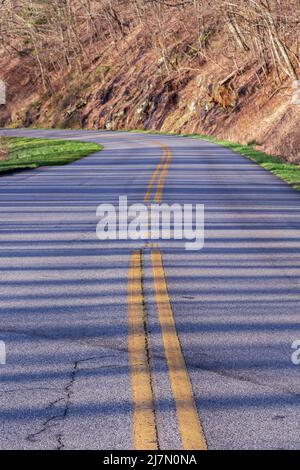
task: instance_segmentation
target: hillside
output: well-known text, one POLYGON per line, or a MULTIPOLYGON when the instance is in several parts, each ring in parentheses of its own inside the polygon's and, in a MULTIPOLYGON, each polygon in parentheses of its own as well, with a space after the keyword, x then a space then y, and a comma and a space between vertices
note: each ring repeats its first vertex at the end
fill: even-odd
POLYGON ((197 0, 184 1, 108 0, 89 1, 73 0, 30 1, 25 4, 17 0, 3 1, 0 7, 1 20, 0 33, 0 78, 7 83, 7 104, 0 106, 0 126, 22 126, 105 129, 150 129, 174 132, 207 134, 243 143, 255 142, 258 148, 291 161, 300 163, 300 137, 298 129, 300 114, 300 100, 297 100, 295 84, 300 75, 299 23, 300 19, 300 6, 297 0, 243 1, 236 2, 197 0))

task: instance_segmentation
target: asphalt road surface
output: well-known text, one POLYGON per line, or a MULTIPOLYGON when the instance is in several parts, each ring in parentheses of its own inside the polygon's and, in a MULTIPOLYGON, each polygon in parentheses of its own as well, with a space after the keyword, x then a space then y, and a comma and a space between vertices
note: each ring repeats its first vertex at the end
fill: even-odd
POLYGON ((6 343, 7 365, 0 365, 0 449, 300 449, 300 367, 292 363, 292 342, 300 338, 300 194, 249 160, 217 145, 193 139, 156 135, 84 131, 6 130, 0 134, 84 140, 102 143, 105 150, 66 166, 47 167, 0 176, 0 321, 0 340, 6 343), (201 251, 186 251, 182 241, 147 241, 118 240, 100 241, 96 236, 96 207, 103 203, 118 204, 119 195, 127 196, 129 203, 153 202, 205 204, 205 245, 201 251))

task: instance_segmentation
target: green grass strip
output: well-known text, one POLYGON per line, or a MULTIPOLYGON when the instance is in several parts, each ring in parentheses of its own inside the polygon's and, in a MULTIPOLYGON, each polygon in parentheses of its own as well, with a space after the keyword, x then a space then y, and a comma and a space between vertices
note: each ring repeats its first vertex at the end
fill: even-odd
POLYGON ((153 134, 159 134, 193 138, 208 141, 220 145, 244 156, 255 162, 292 186, 296 190, 300 191, 300 165, 289 163, 279 157, 270 155, 255 148, 255 144, 241 144, 229 141, 221 141, 214 137, 200 134, 179 134, 168 132, 139 130, 130 131, 131 132, 137 132, 153 134))
POLYGON ((63 165, 67 164, 98 151, 104 147, 95 143, 59 140, 39 138, 5 137, 0 139, 0 147, 3 151, 0 154, 0 173, 16 170, 35 168, 42 166, 63 165))
POLYGON ((244 156, 255 162, 289 184, 293 186, 293 189, 300 190, 300 166, 295 164, 288 163, 279 157, 270 155, 255 148, 254 144, 247 144, 249 145, 235 143, 230 141, 221 141, 213 137, 194 134, 189 136, 191 137, 212 142, 218 144, 244 156))

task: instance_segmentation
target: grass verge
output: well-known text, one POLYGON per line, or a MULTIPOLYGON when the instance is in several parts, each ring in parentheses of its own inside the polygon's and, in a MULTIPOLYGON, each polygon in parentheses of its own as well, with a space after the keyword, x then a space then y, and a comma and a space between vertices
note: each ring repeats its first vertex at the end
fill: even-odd
POLYGON ((135 130, 134 132, 151 133, 155 134, 176 135, 182 137, 188 137, 207 141, 218 144, 244 156, 255 162, 292 186, 296 190, 300 191, 300 165, 292 164, 285 161, 279 157, 270 155, 255 148, 255 144, 244 145, 229 141, 222 141, 211 136, 196 134, 179 134, 156 131, 135 130))
POLYGON ((102 149, 102 146, 95 143, 72 141, 32 138, 5 137, 0 137, 0 174, 9 171, 25 169, 33 169, 41 166, 64 165, 72 162, 102 149))
POLYGON ((191 137, 209 141, 223 146, 244 156, 255 162, 289 184, 293 186, 294 189, 300 191, 300 166, 289 163, 278 157, 267 154, 266 153, 256 149, 254 144, 243 145, 229 141, 221 141, 212 137, 197 135, 191 135, 191 137))

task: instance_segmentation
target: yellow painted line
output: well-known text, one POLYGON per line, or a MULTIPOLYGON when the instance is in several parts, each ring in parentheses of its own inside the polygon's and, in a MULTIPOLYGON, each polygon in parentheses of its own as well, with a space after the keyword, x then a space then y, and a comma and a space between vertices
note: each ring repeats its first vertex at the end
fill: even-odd
POLYGON ((144 306, 142 279, 142 255, 141 251, 135 251, 131 256, 129 274, 128 297, 129 343, 128 342, 131 370, 131 380, 134 411, 133 422, 133 434, 134 448, 137 450, 158 450, 158 443, 154 410, 154 402, 149 363, 148 350, 148 340, 146 326, 146 318, 144 306))
POLYGON ((162 145, 163 153, 162 157, 160 161, 157 165, 155 170, 153 174, 149 184, 147 190, 144 200, 145 203, 149 203, 151 195, 152 190, 157 178, 158 178, 159 173, 161 170, 163 166, 167 153, 166 146, 164 145, 162 145))
POLYGON ((155 293, 159 319, 161 327, 163 341, 169 372, 170 379, 172 390, 176 405, 176 411, 183 448, 186 450, 207 450, 207 446, 205 436, 201 425, 196 406, 191 383, 187 370, 177 333, 172 308, 170 303, 161 252, 156 248, 152 253, 152 263, 155 293))
POLYGON ((161 201, 162 197, 165 179, 171 162, 172 157, 172 153, 171 149, 168 149, 168 156, 164 164, 164 166, 159 179, 156 193, 154 198, 154 202, 158 203, 161 201))

